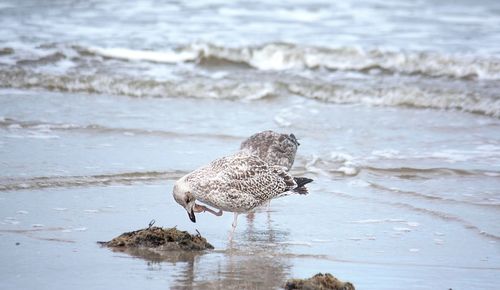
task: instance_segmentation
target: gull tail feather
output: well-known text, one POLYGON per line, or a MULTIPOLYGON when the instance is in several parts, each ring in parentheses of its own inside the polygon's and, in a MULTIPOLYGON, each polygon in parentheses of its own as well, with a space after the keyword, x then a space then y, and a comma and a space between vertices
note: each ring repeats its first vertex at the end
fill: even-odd
POLYGON ((300 194, 306 194, 308 193, 308 189, 304 186, 307 184, 313 181, 313 179, 302 177, 294 177, 294 181, 296 182, 297 186, 293 191, 300 194))

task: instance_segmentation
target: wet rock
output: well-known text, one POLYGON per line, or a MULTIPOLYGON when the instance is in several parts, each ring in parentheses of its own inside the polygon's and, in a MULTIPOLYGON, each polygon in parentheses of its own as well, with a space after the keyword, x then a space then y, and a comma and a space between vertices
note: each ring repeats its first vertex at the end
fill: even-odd
POLYGON ((353 290, 356 288, 349 282, 342 282, 332 275, 328 273, 323 274, 319 273, 308 279, 292 279, 288 280, 284 286, 285 289, 290 290, 294 289, 313 290, 325 290, 329 289, 340 290, 353 290))
POLYGON ((148 227, 147 228, 131 232, 127 232, 107 242, 97 242, 102 245, 113 248, 139 248, 151 250, 155 252, 184 250, 185 251, 198 251, 215 248, 210 243, 198 233, 197 235, 192 235, 185 231, 180 231, 175 228, 148 227))

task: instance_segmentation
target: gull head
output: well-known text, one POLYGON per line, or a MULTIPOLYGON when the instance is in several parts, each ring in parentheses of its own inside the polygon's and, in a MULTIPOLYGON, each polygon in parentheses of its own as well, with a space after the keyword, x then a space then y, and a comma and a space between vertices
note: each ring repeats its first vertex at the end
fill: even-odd
POLYGON ((191 192, 189 186, 183 178, 182 178, 176 182, 173 189, 173 196, 176 202, 180 205, 186 210, 191 221, 194 223, 196 222, 196 218, 194 212, 196 198, 194 196, 191 192))

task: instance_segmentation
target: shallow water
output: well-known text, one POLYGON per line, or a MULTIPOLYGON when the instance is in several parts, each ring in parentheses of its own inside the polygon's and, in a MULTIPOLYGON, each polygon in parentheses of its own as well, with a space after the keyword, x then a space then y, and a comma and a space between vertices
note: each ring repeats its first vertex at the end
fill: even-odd
POLYGON ((500 133, 500 63, 499 38, 500 6, 496 1, 422 2, 411 3, 363 1, 340 4, 295 1, 291 3, 156 2, 78 1, 3 1, 0 7, 0 260, 10 262, 0 265, 0 288, 77 289, 98 288, 278 288, 289 277, 309 277, 318 272, 329 272, 343 280, 351 281, 358 289, 495 289, 500 281, 500 133), (291 196, 273 201, 269 208, 260 208, 254 216, 241 216, 233 243, 227 240, 233 216, 229 212, 220 217, 200 213, 194 225, 171 197, 172 183, 182 175, 218 157, 235 152, 243 139, 266 128, 296 134, 301 144, 292 173, 314 178, 308 196, 291 196), (146 227, 153 218, 157 225, 201 232, 217 249, 195 255, 175 253, 164 259, 114 252, 99 247, 95 241, 108 240, 120 233, 146 227))

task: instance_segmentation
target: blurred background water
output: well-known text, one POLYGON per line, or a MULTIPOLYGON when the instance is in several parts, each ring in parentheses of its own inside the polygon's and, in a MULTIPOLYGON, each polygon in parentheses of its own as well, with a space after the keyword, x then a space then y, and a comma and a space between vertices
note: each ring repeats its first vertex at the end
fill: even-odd
POLYGON ((0 271, 2 288, 111 288, 133 285, 154 288, 277 288, 288 276, 304 277, 320 272, 330 272, 354 283, 360 289, 495 288, 499 281, 500 201, 500 1, 264 1, 260 2, 194 1, 5 1, 0 2, 0 228, 2 265, 0 271), (310 196, 279 199, 239 225, 234 246, 226 243, 232 217, 201 216, 193 226, 170 195, 173 180, 217 157, 235 152, 244 138, 264 129, 295 133, 301 144, 293 172, 314 178, 310 196), (200 231, 218 248, 214 253, 147 262, 99 249, 93 242, 145 226, 153 217, 160 225, 200 231))

